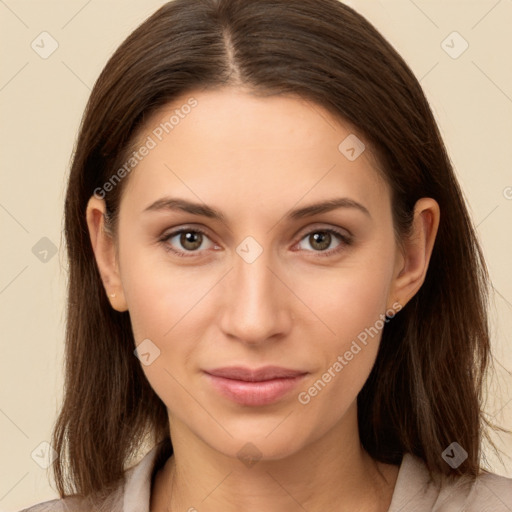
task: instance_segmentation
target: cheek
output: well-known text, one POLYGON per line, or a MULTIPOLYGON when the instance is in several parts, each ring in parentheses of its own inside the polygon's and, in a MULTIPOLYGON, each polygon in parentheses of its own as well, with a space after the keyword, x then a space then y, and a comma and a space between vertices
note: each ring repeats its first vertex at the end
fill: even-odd
POLYGON ((135 345, 145 348, 139 350, 141 354, 150 353, 149 361, 140 356, 141 366, 152 388, 166 405, 171 404, 179 410, 186 410, 189 405, 186 395, 180 385, 188 371, 187 363, 196 343, 196 333, 189 330, 190 326, 188 315, 193 316, 194 305, 198 303, 202 286, 190 286, 190 276, 173 268, 165 259, 167 253, 130 246, 130 239, 125 239, 124 252, 120 251, 120 262, 122 283, 129 311, 135 345), (155 252, 159 253, 155 258, 155 252))
MULTIPOLYGON (((315 416, 333 420, 344 412, 355 399, 367 379, 376 358, 383 328, 386 324, 386 311, 389 300, 388 296, 393 276, 393 246, 383 244, 378 258, 373 256, 363 257, 353 266, 317 276, 295 280, 304 288, 299 293, 308 298, 307 303, 320 320, 315 338, 318 355, 318 369, 302 389, 302 394, 298 396, 298 402, 305 406, 315 416), (315 287, 308 286, 315 282, 315 287)), ((301 325, 298 330, 308 329, 306 325, 301 325)))
POLYGON ((120 265, 123 288, 129 311, 136 343, 145 338, 153 338, 162 342, 171 335, 175 325, 197 304, 201 297, 201 293, 209 283, 201 283, 201 274, 204 281, 204 273, 191 276, 191 269, 181 269, 171 264, 164 249, 153 247, 144 247, 141 243, 126 237, 120 248, 120 265))
POLYGON ((359 258, 356 263, 342 267, 330 269, 318 269, 311 273, 304 273, 293 278, 295 292, 299 297, 303 297, 311 312, 301 317, 298 321, 310 323, 309 319, 320 320, 323 327, 324 346, 339 350, 365 330, 375 325, 386 311, 393 275, 393 252, 383 247, 379 258, 359 258))
POLYGON ((187 378, 187 374, 193 371, 194 357, 193 352, 201 348, 201 336, 208 321, 205 312, 205 306, 208 307, 210 297, 205 297, 208 291, 213 289, 218 276, 205 272, 194 272, 191 267, 181 268, 171 264, 165 250, 145 247, 126 237, 120 249, 120 265, 123 288, 130 314, 132 329, 136 347, 143 342, 157 356, 151 364, 141 366, 153 388, 165 403, 169 403, 169 396, 173 397, 173 405, 183 393, 178 383, 187 378))

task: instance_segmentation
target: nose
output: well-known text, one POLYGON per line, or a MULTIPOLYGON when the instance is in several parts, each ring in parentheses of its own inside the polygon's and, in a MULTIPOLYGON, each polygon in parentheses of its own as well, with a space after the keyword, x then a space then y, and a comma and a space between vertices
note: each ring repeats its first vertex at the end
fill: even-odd
POLYGON ((220 313, 220 326, 225 335, 249 345, 256 345, 267 341, 276 341, 286 335, 290 330, 293 324, 292 303, 293 296, 276 275, 276 271, 271 266, 265 250, 261 255, 251 264, 236 256, 234 262, 234 266, 224 283, 220 313))

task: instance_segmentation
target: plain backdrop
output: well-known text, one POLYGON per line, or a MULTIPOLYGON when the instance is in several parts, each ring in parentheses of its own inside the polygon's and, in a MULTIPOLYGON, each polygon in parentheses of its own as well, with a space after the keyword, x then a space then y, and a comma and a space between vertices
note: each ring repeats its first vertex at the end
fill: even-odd
MULTIPOLYGON (((0 511, 15 511, 32 504, 58 496, 48 481, 49 471, 36 464, 38 456, 48 451, 51 430, 62 398, 66 261, 62 236, 63 201, 69 163, 83 110, 93 85, 109 56, 131 31, 164 2, 153 0, 59 0, 0 0, 0 43, 2 47, 2 64, 0 68, 1 155, 0 220, 1 231, 0 302, 1 325, 0 388, 0 511)), ((400 52, 421 82, 435 114, 465 194, 486 255, 495 290, 491 310, 494 362, 486 408, 489 418, 510 430, 512 426, 512 318, 512 170, 512 71, 510 56, 512 45, 512 0, 354 0, 347 2, 368 18, 400 52)), ((512 476, 512 435, 503 433, 492 437, 503 452, 503 465, 488 451, 490 468, 497 473, 512 476)))

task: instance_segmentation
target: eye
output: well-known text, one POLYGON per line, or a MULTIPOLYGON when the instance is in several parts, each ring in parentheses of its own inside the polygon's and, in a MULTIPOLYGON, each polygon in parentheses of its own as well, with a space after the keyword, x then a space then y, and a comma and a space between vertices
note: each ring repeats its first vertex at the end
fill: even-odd
POLYGON ((298 245, 301 250, 305 250, 309 252, 316 252, 323 256, 331 255, 339 252, 352 243, 351 237, 346 234, 330 228, 328 229, 316 229, 306 234, 301 240, 298 245), (304 243, 308 244, 313 249, 311 250, 304 246, 304 243))
POLYGON ((166 250, 173 252, 179 256, 193 256, 202 250, 205 250, 216 246, 208 237, 205 232, 197 228, 183 228, 164 235, 159 241, 163 243, 166 250), (208 240, 210 244, 206 243, 208 240))
MULTIPOLYGON (((205 232, 198 228, 188 228, 184 227, 164 235, 159 240, 167 251, 172 252, 178 256, 182 257, 194 256, 198 255, 201 251, 209 249, 218 249, 219 246, 212 242, 205 232)), ((308 252, 315 252, 320 256, 329 256, 339 252, 352 243, 351 236, 344 232, 341 232, 331 228, 312 230, 303 237, 298 244, 299 249, 308 252), (312 249, 307 248, 304 244, 309 245, 312 249)))

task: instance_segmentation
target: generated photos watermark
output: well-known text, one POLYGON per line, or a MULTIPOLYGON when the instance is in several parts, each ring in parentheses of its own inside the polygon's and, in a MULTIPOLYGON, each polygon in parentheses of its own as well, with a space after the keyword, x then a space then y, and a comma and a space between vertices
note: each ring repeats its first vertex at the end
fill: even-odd
POLYGON ((357 339, 352 340, 350 347, 332 363, 317 381, 305 391, 298 393, 298 400, 302 405, 306 405, 310 403, 313 397, 317 396, 350 362, 356 355, 360 353, 370 340, 374 338, 382 331, 384 327, 402 308, 401 303, 395 302, 390 309, 387 310, 385 314, 381 314, 378 320, 371 326, 366 328, 358 334, 357 339))
POLYGON ((185 119, 198 104, 198 102, 194 97, 190 97, 181 107, 174 110, 172 115, 166 120, 162 122, 152 130, 151 135, 148 135, 145 141, 141 144, 137 150, 133 151, 131 155, 126 161, 101 187, 97 187, 93 192, 94 196, 100 199, 104 199, 107 193, 110 192, 144 159, 164 138, 168 134, 185 119))

